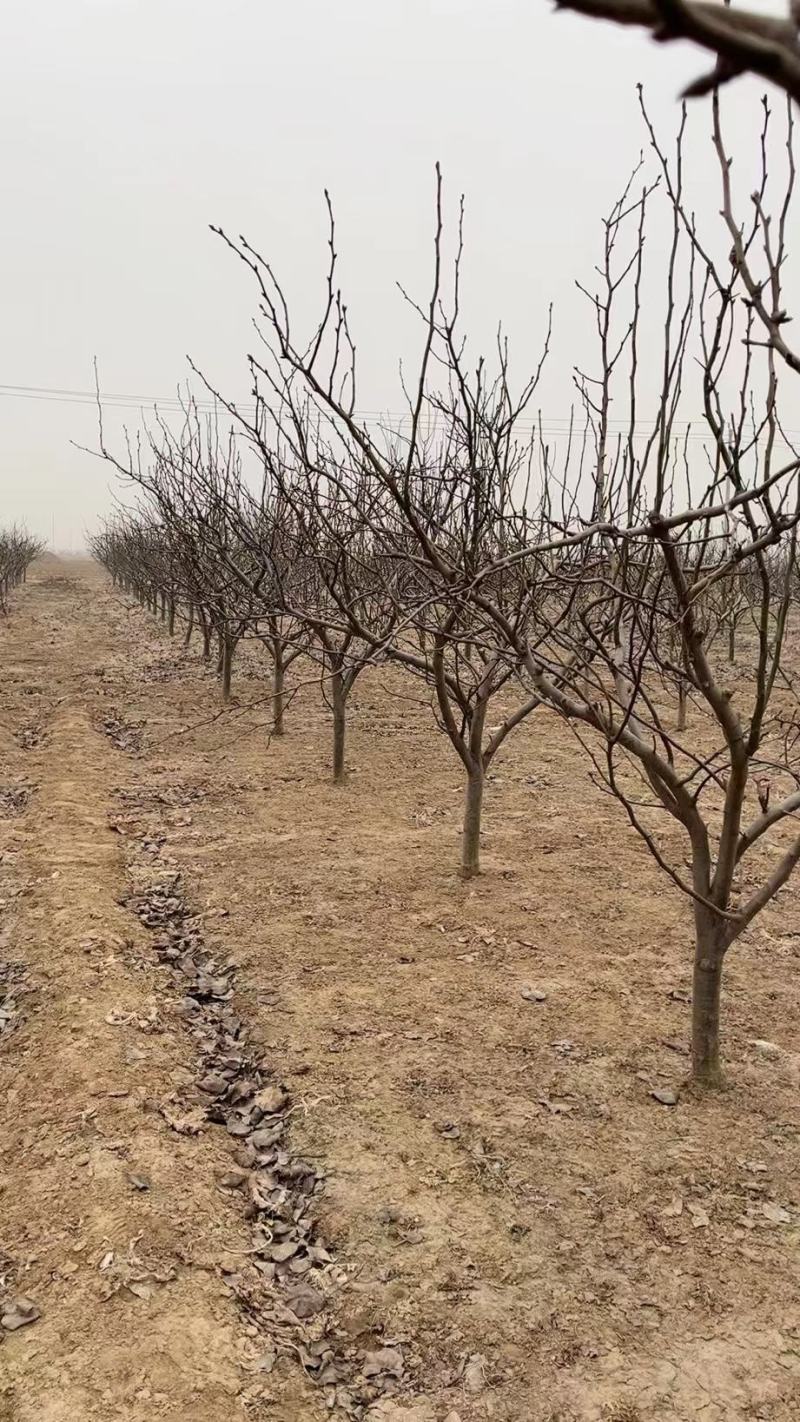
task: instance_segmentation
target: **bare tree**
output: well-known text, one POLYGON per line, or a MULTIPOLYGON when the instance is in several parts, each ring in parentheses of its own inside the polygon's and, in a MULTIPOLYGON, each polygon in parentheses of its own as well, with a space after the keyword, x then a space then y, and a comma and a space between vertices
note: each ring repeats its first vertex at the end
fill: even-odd
POLYGON ((0 614, 5 614, 8 609, 8 595, 11 590, 26 580, 27 571, 31 564, 44 550, 44 542, 32 536, 23 528, 14 526, 0 529, 0 614))

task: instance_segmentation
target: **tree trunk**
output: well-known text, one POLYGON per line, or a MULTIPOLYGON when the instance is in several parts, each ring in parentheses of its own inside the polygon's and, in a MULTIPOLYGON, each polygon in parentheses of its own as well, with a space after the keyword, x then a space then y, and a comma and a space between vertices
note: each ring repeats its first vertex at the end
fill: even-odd
POLYGON ((170 598, 168 606, 168 631, 170 635, 174 635, 176 610, 174 598, 170 598))
POLYGON ((702 1085, 711 1086, 720 1085, 721 1073, 719 1046, 720 1004, 724 951, 719 944, 719 930, 707 925, 697 929, 693 976, 692 1017, 692 1079, 702 1085))
POLYGON ((280 736, 284 734, 284 682, 285 672, 281 649, 278 644, 273 643, 273 688, 272 692, 273 712, 273 724, 272 731, 275 736, 280 736))
POLYGON ((190 601, 189 608, 189 613, 187 626, 184 639, 184 646, 190 646, 194 623, 194 604, 190 601))
POLYGON ((461 874, 464 879, 474 878, 480 871, 480 841, 481 815, 484 785, 484 770, 482 762, 477 762, 468 773, 465 798, 462 837, 462 851, 461 874))
POLYGON ((735 664, 736 625, 732 619, 729 624, 728 633, 728 660, 730 664, 735 664))
POLYGON ((677 725, 676 729, 680 732, 685 731, 686 727, 687 709, 687 700, 686 687, 684 682, 680 681, 678 687, 678 708, 677 725))
POLYGON ((167 606, 166 593, 162 591, 160 598, 160 613, 162 622, 166 620, 167 606))
POLYGON ((221 666, 220 670, 223 702, 227 703, 230 699, 233 655, 235 644, 233 637, 226 633, 221 639, 221 666))
POLYGON ((209 663, 211 656, 211 650, 212 628, 211 623, 201 611, 201 616, 203 631, 203 660, 209 663))
POLYGON ((346 779, 345 765, 346 698, 343 676, 341 671, 334 671, 331 680, 331 686, 333 710, 333 782, 340 785, 346 779))

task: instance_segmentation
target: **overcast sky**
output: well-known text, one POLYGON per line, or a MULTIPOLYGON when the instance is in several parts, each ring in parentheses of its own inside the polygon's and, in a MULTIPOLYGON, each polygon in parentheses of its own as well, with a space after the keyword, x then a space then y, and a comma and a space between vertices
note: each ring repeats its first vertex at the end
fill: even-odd
MULTIPOLYGON (((590 340, 587 315, 573 286, 575 276, 590 280, 600 238, 600 223, 643 144, 634 85, 642 79, 653 115, 667 136, 677 120, 676 93, 707 61, 685 45, 657 49, 641 35, 554 13, 548 0, 32 0, 5 0, 0 19, 0 119, 4 136, 0 236, 0 385, 90 391, 95 354, 104 391, 132 396, 125 418, 136 424, 138 402, 173 396, 190 354, 229 395, 245 396, 254 303, 244 270, 207 229, 210 221, 246 235, 270 256, 303 313, 312 314, 325 258, 324 185, 335 199, 342 273, 361 356, 360 407, 398 409, 397 356, 412 351, 415 332, 394 283, 425 293, 430 265, 434 161, 442 162, 451 212, 462 188, 467 198, 466 310, 482 340, 502 317, 520 370, 537 357, 548 301, 555 301, 556 342, 542 397, 546 419, 565 419, 573 399, 569 369, 590 340)), ((111 505, 108 468, 71 446, 97 442, 92 406, 20 392, 0 395, 0 522, 19 518, 63 548, 76 547, 111 505)), ((691 115, 692 182, 719 206, 705 105, 691 115)), ((728 101, 730 146, 752 131, 756 93, 746 81, 728 101)))

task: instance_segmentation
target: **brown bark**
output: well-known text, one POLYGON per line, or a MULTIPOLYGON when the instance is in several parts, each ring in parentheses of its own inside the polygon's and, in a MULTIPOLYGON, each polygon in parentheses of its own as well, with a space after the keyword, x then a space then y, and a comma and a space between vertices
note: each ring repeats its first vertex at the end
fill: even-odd
POLYGON ((221 659, 220 672, 223 703, 227 703, 230 698, 231 690, 232 666, 235 643, 233 637, 226 633, 221 638, 221 659))
POLYGON ((284 734, 284 682, 285 670, 281 650, 279 644, 273 643, 273 687, 272 692, 273 714, 273 735, 279 736, 284 734))
POLYGON ((477 762, 468 772, 466 786, 462 836, 462 851, 461 874, 464 879, 474 878, 480 871, 480 840, 481 818, 484 784, 484 769, 481 762, 477 762))
POLYGON ((725 951, 720 927, 701 905, 696 906, 696 940, 693 975, 692 1014, 692 1079, 701 1086, 718 1086, 721 1081, 720 1046, 720 1011, 722 974, 725 951))
POLYGON ((194 623, 194 603, 189 603, 189 612, 187 625, 184 640, 184 645, 189 646, 192 635, 194 623))
POLYGON ((331 690, 333 713, 333 783, 342 784, 346 778, 345 759, 346 705, 346 695, 343 676, 340 671, 334 671, 331 677, 331 690))
POLYGON ((678 706, 677 729, 680 733, 686 730, 687 711, 687 697, 685 684, 682 680, 678 686, 678 706))

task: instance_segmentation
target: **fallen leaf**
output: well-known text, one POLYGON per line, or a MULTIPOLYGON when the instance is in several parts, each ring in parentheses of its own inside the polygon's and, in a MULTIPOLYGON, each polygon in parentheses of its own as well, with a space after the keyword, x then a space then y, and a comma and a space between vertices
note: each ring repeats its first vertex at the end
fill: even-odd
POLYGON ((154 1291, 153 1286, 144 1282, 134 1281, 127 1285, 129 1291, 139 1298, 145 1300, 149 1299, 152 1295, 154 1291))
POLYGON ((385 1373, 398 1379, 403 1373, 403 1357, 399 1349, 389 1347, 385 1347, 378 1350, 366 1353, 362 1371, 365 1377, 375 1377, 385 1373))
POLYGON ((470 1356, 464 1369, 463 1378, 465 1386, 469 1392, 476 1394, 483 1390, 486 1384, 485 1367, 486 1361, 483 1355, 477 1353, 470 1356))

